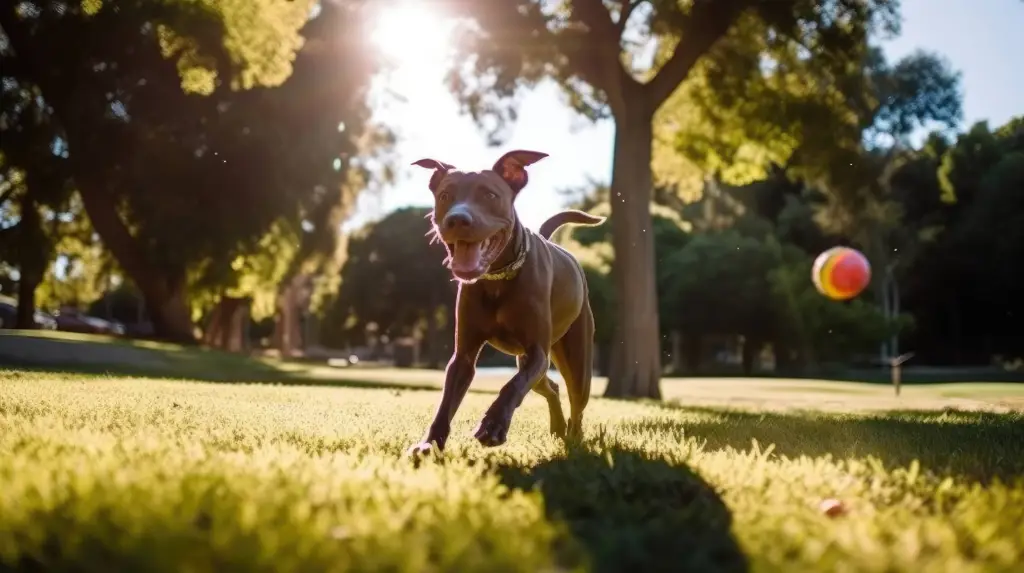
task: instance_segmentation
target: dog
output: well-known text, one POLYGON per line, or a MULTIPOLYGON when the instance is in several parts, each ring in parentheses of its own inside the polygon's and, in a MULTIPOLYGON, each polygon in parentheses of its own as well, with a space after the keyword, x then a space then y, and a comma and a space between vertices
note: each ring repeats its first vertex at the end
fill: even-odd
POLYGON ((456 300, 454 353, 447 365, 440 403, 423 439, 409 449, 410 456, 430 453, 432 446, 443 452, 450 434, 450 425, 474 378, 477 359, 485 343, 517 359, 517 372, 502 388, 474 431, 475 438, 487 448, 505 443, 514 412, 531 389, 545 398, 549 407, 551 433, 562 438, 581 438, 583 415, 591 391, 594 320, 589 302, 588 287, 582 267, 573 255, 547 239, 563 224, 596 226, 606 219, 573 210, 559 212, 543 223, 537 235, 521 224, 513 203, 528 181, 526 168, 548 156, 537 151, 513 150, 500 157, 490 170, 463 172, 446 163, 432 159, 421 159, 412 164, 433 170, 428 186, 434 196, 431 238, 444 244, 449 255, 445 262, 459 286, 456 300), (558 385, 546 375, 552 361, 565 379, 571 409, 567 423, 560 403, 558 385))

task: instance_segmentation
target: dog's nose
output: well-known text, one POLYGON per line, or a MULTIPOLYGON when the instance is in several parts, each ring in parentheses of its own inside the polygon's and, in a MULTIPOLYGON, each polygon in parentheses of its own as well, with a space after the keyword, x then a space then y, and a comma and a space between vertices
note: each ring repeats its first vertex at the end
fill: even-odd
POLYGON ((459 228, 465 228, 471 226, 472 222, 472 218, 467 212, 460 210, 448 213, 444 218, 443 222, 446 229, 453 230, 459 228))

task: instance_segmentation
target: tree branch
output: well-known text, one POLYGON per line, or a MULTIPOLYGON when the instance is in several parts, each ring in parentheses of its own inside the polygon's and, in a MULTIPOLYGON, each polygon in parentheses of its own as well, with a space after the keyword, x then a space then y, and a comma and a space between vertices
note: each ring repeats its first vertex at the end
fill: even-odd
POLYGON ((601 0, 571 0, 572 19, 586 27, 583 49, 568 53, 571 65, 585 77, 597 88, 604 92, 612 108, 622 108, 624 104, 623 81, 632 79, 623 66, 621 60, 621 31, 611 19, 611 15, 601 0))
POLYGON ((571 0, 573 18, 586 25, 590 33, 589 37, 594 39, 593 46, 605 57, 612 55, 618 60, 619 49, 617 29, 608 10, 603 4, 601 0, 571 0))
POLYGON ((694 65, 712 46, 718 40, 725 35, 741 13, 752 4, 751 0, 695 0, 688 14, 682 17, 679 27, 680 39, 671 56, 657 73, 645 86, 655 111, 669 97, 686 77, 694 65))

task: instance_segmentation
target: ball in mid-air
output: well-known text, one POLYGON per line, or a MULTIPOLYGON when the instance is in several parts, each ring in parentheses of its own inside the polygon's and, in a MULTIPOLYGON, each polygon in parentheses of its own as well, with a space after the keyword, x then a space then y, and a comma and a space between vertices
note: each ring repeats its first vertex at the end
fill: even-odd
POLYGON ((848 300, 860 294, 869 284, 871 276, 871 269, 867 258, 860 252, 852 248, 839 246, 832 248, 820 254, 815 260, 812 271, 812 281, 819 292, 830 299, 837 300, 848 300))

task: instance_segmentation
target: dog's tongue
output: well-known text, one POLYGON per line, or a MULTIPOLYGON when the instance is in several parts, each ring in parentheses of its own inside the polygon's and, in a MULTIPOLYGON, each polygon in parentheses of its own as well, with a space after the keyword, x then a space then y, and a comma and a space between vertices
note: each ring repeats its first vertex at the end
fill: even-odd
POLYGON ((453 271, 460 272, 473 272, 478 269, 481 263, 481 248, 482 244, 479 242, 473 242, 457 241, 454 245, 454 251, 452 258, 451 267, 453 271))

